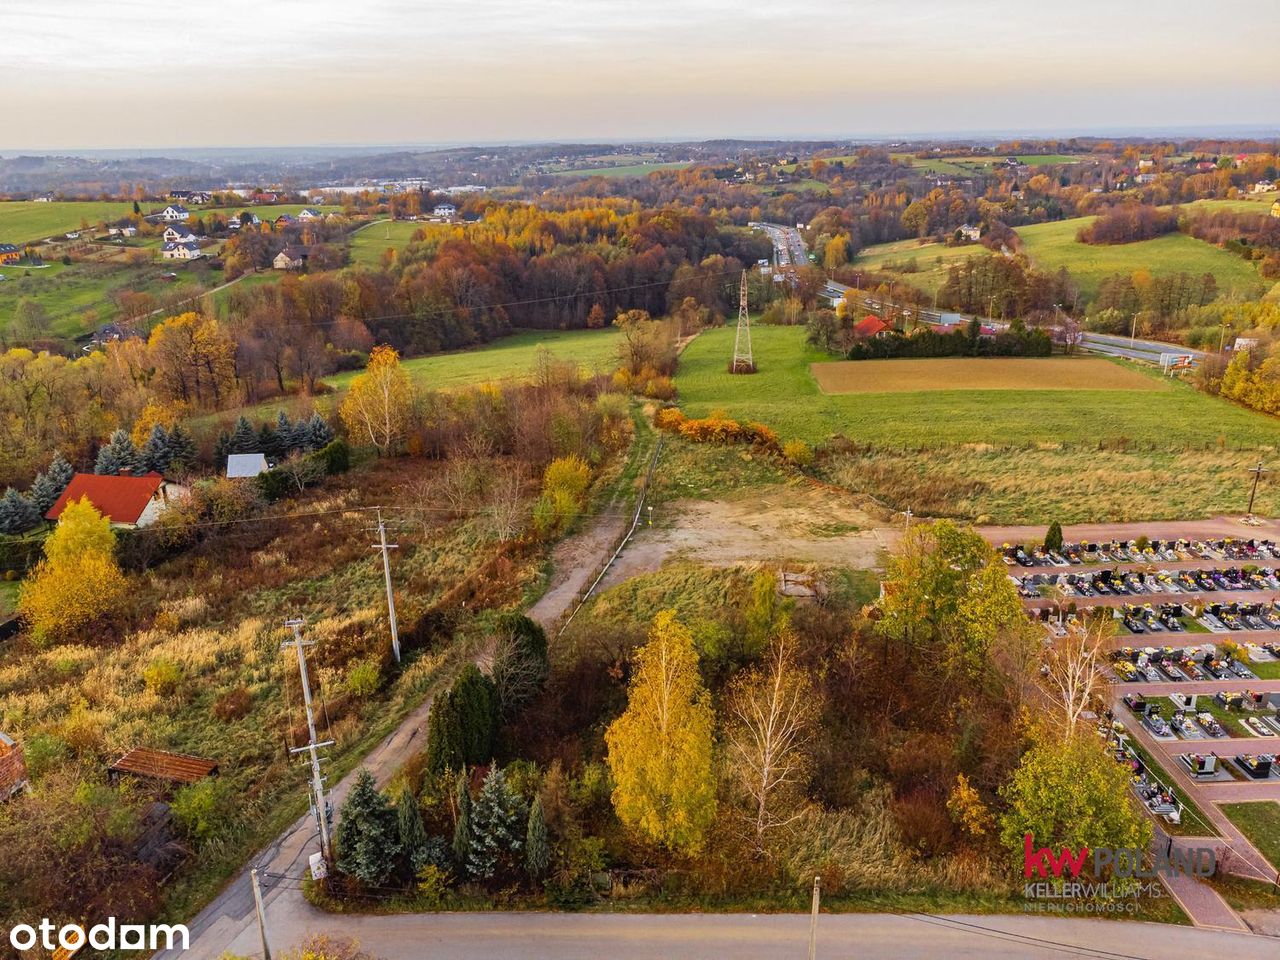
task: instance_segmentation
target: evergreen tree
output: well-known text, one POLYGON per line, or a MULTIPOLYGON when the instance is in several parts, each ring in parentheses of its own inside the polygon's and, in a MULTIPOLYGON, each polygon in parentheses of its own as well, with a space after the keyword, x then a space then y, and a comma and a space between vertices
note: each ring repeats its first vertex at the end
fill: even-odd
POLYGON ((139 454, 127 432, 122 429, 117 429, 112 434, 107 444, 99 450, 95 465, 95 473, 102 475, 115 475, 125 472, 135 472, 140 464, 139 454))
POLYGON ((452 847, 455 861, 460 867, 465 867, 470 851, 472 835, 471 822, 471 800, 468 775, 465 768, 459 772, 455 787, 455 796, 457 811, 452 847))
POLYGON ((366 768, 362 768, 341 810, 336 840, 338 851, 337 867, 342 872, 372 886, 382 885, 391 874, 401 850, 396 813, 376 786, 372 775, 366 768))
POLYGON ((495 764, 486 777, 471 813, 471 839, 466 864, 468 875, 474 880, 488 880, 515 863, 523 845, 523 828, 527 816, 523 801, 510 787, 500 767, 495 764))
POLYGON ((416 797, 406 782, 397 805, 396 811, 401 852, 415 874, 426 863, 427 845, 427 837, 416 797))
MULTIPOLYGON (((311 449, 317 450, 323 448, 333 441, 335 437, 334 432, 327 421, 318 413, 314 413, 310 420, 305 424, 306 438, 303 442, 311 449)), ((300 422, 298 427, 301 434, 303 426, 300 422)))
POLYGON ((169 468, 185 467, 191 465, 196 459, 196 445, 194 439, 176 423, 168 435, 170 457, 169 468))
POLYGON ((242 415, 238 419, 229 440, 227 454, 239 454, 260 452, 258 448, 259 438, 248 419, 242 415))
POLYGON ((540 796, 535 796, 530 808, 526 827, 525 850, 525 869, 531 879, 537 880, 545 874, 550 864, 550 850, 544 812, 540 796))
POLYGON ((75 470, 60 452, 56 452, 45 473, 51 484, 51 488, 56 488, 55 499, 65 490, 74 476, 75 470))
POLYGON ((450 770, 464 769, 466 760, 462 737, 462 731, 451 689, 438 695, 432 705, 429 721, 427 744, 427 772, 433 776, 438 776, 450 770))
POLYGON ((62 492, 56 488, 55 483, 50 477, 48 473, 38 473, 35 478, 30 492, 30 496, 36 508, 42 516, 47 513, 62 492))
POLYGON ((215 443, 214 450, 214 460, 219 469, 225 469, 230 451, 230 436, 224 431, 219 434, 215 443))
POLYGON ((291 422, 286 412, 281 409, 278 414, 275 426, 275 431, 281 454, 286 454, 305 445, 306 434, 305 425, 300 422, 296 427, 291 422))
POLYGON ((259 430, 256 451, 264 454, 270 461, 274 462, 281 459, 285 449, 280 438, 270 424, 264 423, 259 430))
POLYGON ((165 473, 169 468, 172 457, 169 434, 162 424, 156 422, 140 454, 141 464, 144 470, 165 473))
POLYGON ((18 534, 35 526, 39 521, 41 514, 32 501, 11 486, 0 499, 0 533, 11 534, 18 534))
POLYGON ((497 700, 495 688, 491 680, 482 674, 474 664, 469 664, 461 673, 455 683, 451 694, 461 731, 460 738, 465 760, 472 765, 487 763, 492 757, 497 718, 497 700))
POLYGON ((1044 549, 1050 551, 1060 551, 1063 546, 1063 536, 1061 526, 1059 522, 1055 520, 1049 526, 1044 539, 1044 549))

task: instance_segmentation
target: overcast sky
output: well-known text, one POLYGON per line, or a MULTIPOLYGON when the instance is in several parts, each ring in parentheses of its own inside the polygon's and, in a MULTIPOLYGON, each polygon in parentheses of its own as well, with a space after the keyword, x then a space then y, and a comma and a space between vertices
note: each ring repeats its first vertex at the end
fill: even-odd
POLYGON ((38 148, 397 143, 524 140, 746 136, 846 136, 998 130, 1050 131, 1234 125, 1280 126, 1280 1, 1142 0, 772 0, 457 0, 221 0, 215 4, 150 0, 0 0, 0 58, 8 80, 0 106, 0 151, 38 148))

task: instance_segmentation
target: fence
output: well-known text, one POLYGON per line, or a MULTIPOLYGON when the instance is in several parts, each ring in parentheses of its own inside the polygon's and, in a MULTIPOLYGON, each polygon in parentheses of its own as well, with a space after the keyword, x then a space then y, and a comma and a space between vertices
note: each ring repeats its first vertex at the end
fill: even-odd
POLYGON ((579 611, 591 597, 629 541, 638 527, 643 513, 651 480, 663 446, 663 437, 659 434, 655 448, 641 486, 632 520, 630 524, 617 540, 613 552, 591 584, 581 593, 576 604, 557 632, 557 637, 562 635, 579 611))

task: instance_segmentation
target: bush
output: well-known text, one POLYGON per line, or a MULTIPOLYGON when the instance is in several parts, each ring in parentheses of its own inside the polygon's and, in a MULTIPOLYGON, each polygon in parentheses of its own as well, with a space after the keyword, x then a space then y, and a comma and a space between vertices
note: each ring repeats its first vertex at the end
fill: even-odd
POLYGON ((171 697, 177 693, 184 678, 184 672, 180 664, 166 658, 155 658, 143 669, 143 680, 147 690, 158 696, 166 698, 171 697))
POLYGON ((241 719, 249 713, 252 703, 252 696, 244 685, 237 687, 218 697, 213 706, 212 711, 216 718, 225 723, 241 719))
POLYGON ((785 458, 794 465, 802 468, 811 465, 814 459, 814 453, 808 444, 802 440, 792 440, 783 445, 782 451, 785 458))
POLYGON ((218 834, 224 826, 229 816, 228 790, 221 781, 211 777, 207 777, 201 781, 179 788, 175 793, 171 802, 171 810, 176 821, 187 837, 201 843, 218 834))
POLYGON ((350 447, 344 439, 336 439, 324 447, 309 455, 323 464, 326 474, 333 475, 345 472, 350 468, 350 447))
POLYGON ((380 665, 376 659, 370 658, 358 662, 351 666, 347 673, 345 682, 346 688, 352 695, 361 698, 365 698, 375 693, 378 689, 382 681, 380 665))
POLYGON ((275 502, 287 496, 293 492, 294 485, 291 478, 282 471, 272 469, 259 474, 255 479, 258 490, 263 498, 269 502, 275 502))
POLYGON ((678 407, 665 407, 658 410, 654 418, 654 424, 659 429, 678 432, 687 419, 678 407))

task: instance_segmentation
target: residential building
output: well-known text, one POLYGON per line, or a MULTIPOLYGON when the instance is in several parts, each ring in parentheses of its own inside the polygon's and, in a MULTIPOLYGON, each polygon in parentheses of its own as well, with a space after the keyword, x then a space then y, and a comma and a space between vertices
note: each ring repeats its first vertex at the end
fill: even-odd
POLYGON ((0 730, 0 801, 6 801, 30 786, 22 747, 12 738, 0 730))
POLYGON ((300 221, 307 221, 320 219, 322 215, 319 211, 309 208, 307 208, 300 211, 296 218, 300 221))
POLYGON ((228 454, 226 475, 228 479, 252 478, 267 471, 269 467, 264 453, 248 453, 244 454, 228 454))
POLYGON ((186 497, 188 493, 187 487, 165 480, 159 473, 151 472, 140 476, 124 475, 104 475, 77 473, 46 515, 46 519, 57 521, 67 504, 85 498, 114 526, 125 528, 141 528, 154 523, 173 503, 186 497))
POLYGON ((975 225, 966 223, 957 229, 957 232, 963 239, 976 242, 980 239, 981 231, 981 225, 975 225))
POLYGON ((273 259, 273 267, 278 270, 299 270, 304 266, 308 255, 305 248, 292 246, 287 246, 273 259))
POLYGON ((447 203, 445 204, 438 204, 434 206, 432 213, 433 217, 444 218, 452 218, 456 216, 457 212, 456 205, 447 203))
POLYGON ((190 214, 186 207, 181 205, 169 205, 161 212, 160 217, 164 222, 177 222, 189 220, 190 214))
POLYGON ((1252 185, 1250 192, 1256 194, 1268 192, 1278 189, 1274 181, 1263 179, 1252 185))
POLYGON ((182 260, 187 261, 200 259, 203 255, 197 242, 193 240, 186 242, 165 242, 162 247, 162 258, 166 260, 182 260))
POLYGON ((881 337, 892 328, 875 315, 869 315, 854 326, 853 331, 854 336, 860 339, 868 339, 881 337))
POLYGON ((181 225, 177 226, 172 225, 167 227, 163 233, 163 238, 166 243, 179 243, 196 242, 196 236, 186 227, 181 225))
POLYGON ((120 227, 120 235, 124 237, 133 237, 137 235, 137 227, 130 225, 120 227))

